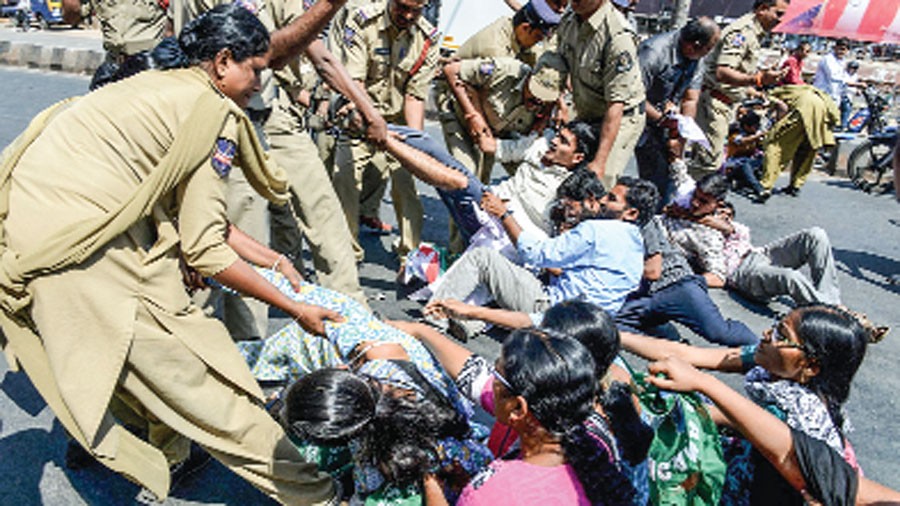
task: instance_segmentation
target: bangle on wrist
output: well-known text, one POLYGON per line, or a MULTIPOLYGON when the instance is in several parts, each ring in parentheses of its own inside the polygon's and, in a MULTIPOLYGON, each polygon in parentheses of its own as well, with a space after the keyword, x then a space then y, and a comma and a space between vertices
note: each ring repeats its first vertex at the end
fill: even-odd
POLYGON ((513 213, 514 212, 510 209, 508 208, 499 216, 499 220, 502 222, 508 217, 512 215, 513 213))
POLYGON ((283 254, 281 254, 275 261, 270 268, 270 270, 275 271, 276 271, 278 267, 282 260, 283 260, 287 257, 283 254))
POLYGON ((763 84, 762 82, 763 74, 763 73, 764 72, 760 71, 755 74, 754 79, 755 83, 757 87, 762 88, 763 84))

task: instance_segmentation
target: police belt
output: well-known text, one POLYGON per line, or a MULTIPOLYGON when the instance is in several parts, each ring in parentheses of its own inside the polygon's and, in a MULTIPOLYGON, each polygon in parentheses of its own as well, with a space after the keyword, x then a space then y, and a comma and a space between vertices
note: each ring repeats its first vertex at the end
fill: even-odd
POLYGON ((709 87, 703 87, 702 90, 708 92, 711 97, 729 106, 733 105, 733 100, 720 90, 709 87))
POLYGON ((642 101, 636 105, 629 108, 624 109, 622 113, 623 116, 631 116, 640 113, 642 114, 645 110, 645 103, 646 102, 642 101))

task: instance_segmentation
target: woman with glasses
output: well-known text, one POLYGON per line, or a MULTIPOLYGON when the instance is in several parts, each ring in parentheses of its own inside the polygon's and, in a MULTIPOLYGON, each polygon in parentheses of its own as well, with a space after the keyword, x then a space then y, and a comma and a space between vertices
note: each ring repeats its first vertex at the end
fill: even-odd
MULTIPOLYGON (((728 372, 745 372, 745 390, 749 398, 784 421, 793 429, 825 443, 851 465, 858 469, 853 449, 846 437, 850 427, 844 411, 852 380, 864 357, 869 335, 854 315, 836 306, 816 305, 795 309, 764 332, 758 344, 729 349, 703 348, 630 334, 622 333, 622 344, 625 349, 651 360, 662 360, 669 357, 677 357, 699 368, 728 372)), ((749 444, 743 444, 726 446, 726 459, 730 462, 722 501, 726 504, 756 504, 769 499, 776 500, 775 504, 801 504, 801 494, 791 488, 758 453, 749 453, 749 444)), ((720 425, 732 425, 730 418, 714 408, 710 412, 720 425)))
MULTIPOLYGON (((600 440, 590 433, 586 423, 593 410, 599 384, 591 352, 577 340, 555 332, 532 328, 516 330, 504 341, 499 358, 493 364, 433 330, 420 324, 405 324, 404 329, 422 340, 457 383, 461 391, 477 402, 499 422, 511 428, 511 437, 518 437, 518 444, 472 479, 460 496, 457 506, 488 504, 521 505, 568 504, 632 504, 635 492, 630 482, 618 472, 614 456, 600 440)), ((494 447, 507 445, 495 441, 494 447)))

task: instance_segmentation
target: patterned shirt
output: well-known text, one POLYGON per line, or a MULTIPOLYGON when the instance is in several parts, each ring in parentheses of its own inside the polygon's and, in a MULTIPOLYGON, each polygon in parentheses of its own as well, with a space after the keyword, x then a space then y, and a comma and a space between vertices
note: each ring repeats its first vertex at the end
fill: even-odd
POLYGON ((717 275, 723 280, 727 279, 728 272, 725 253, 725 237, 721 232, 707 226, 688 220, 663 216, 662 221, 668 233, 669 239, 683 251, 696 271, 704 273, 708 272, 717 275))

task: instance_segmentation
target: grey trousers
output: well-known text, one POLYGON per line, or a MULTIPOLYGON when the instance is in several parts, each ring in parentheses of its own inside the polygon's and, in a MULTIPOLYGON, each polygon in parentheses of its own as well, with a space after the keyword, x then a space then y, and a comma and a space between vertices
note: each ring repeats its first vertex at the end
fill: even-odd
POLYGON ((782 295, 790 295, 797 304, 823 303, 828 304, 840 304, 840 296, 836 269, 829 240, 825 231, 817 226, 787 236, 765 246, 761 252, 752 252, 746 256, 736 270, 729 278, 729 284, 744 295, 757 300, 765 300, 782 295), (810 265, 811 280, 798 270, 802 265, 810 265))
POLYGON ((462 255, 445 274, 443 282, 433 295, 431 300, 457 299, 462 301, 480 287, 485 287, 501 308, 530 313, 546 310, 548 303, 548 296, 544 291, 542 283, 528 270, 515 264, 493 249, 483 247, 471 250, 462 255))

